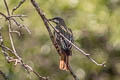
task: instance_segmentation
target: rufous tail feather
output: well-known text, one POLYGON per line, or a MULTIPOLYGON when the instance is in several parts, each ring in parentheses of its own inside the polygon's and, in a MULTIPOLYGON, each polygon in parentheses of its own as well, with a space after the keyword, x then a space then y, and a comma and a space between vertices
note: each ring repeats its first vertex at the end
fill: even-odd
POLYGON ((64 68, 64 55, 61 55, 60 58, 60 62, 59 67, 62 71, 64 68))
POLYGON ((61 55, 59 68, 62 70, 64 70, 68 71, 69 69, 69 56, 65 55, 61 55))
POLYGON ((68 71, 69 69, 69 56, 65 56, 64 64, 65 62, 64 66, 64 70, 68 71))

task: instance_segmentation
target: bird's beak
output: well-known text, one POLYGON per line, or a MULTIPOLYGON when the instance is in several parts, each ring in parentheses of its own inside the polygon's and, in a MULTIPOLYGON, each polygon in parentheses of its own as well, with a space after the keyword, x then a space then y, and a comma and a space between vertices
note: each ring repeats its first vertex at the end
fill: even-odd
POLYGON ((52 21, 52 19, 47 19, 50 21, 52 21))
POLYGON ((53 19, 47 19, 50 21, 56 23, 53 19))

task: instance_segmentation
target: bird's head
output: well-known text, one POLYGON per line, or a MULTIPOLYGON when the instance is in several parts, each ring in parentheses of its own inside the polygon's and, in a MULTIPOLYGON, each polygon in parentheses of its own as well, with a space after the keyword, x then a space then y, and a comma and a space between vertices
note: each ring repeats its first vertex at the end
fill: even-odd
POLYGON ((65 24, 64 20, 60 17, 55 17, 51 19, 48 20, 53 22, 60 25, 65 26, 65 24))

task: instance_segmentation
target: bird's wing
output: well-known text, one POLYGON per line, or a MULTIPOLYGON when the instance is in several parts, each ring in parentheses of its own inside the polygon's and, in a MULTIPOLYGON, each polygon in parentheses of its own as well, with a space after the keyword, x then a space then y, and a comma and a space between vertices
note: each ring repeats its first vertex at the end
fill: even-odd
MULTIPOLYGON (((74 42, 72 30, 69 28, 68 27, 69 39, 72 43, 74 42)), ((68 45, 69 49, 73 48, 72 47, 72 46, 69 42, 68 45)))
MULTIPOLYGON (((69 41, 73 42, 73 35, 72 30, 68 28, 65 32, 64 30, 64 35, 69 41)), ((71 43, 69 43, 66 39, 62 38, 64 39, 60 41, 62 42, 60 43, 64 44, 64 48, 67 49, 71 49, 72 47, 71 43)))
MULTIPOLYGON (((72 46, 71 43, 70 43, 65 39, 59 35, 55 30, 54 32, 55 40, 57 44, 59 47, 59 52, 60 50, 62 54, 63 51, 68 52, 68 56, 70 52, 71 54, 71 50, 72 46)), ((57 28, 60 32, 62 34, 70 41, 73 42, 73 34, 71 29, 67 28, 67 31, 66 29, 62 27, 56 26, 56 30, 57 28)))
POLYGON ((57 51, 60 56, 63 55, 62 53, 60 40, 60 36, 56 31, 53 32, 54 34, 53 33, 54 37, 54 45, 57 51))

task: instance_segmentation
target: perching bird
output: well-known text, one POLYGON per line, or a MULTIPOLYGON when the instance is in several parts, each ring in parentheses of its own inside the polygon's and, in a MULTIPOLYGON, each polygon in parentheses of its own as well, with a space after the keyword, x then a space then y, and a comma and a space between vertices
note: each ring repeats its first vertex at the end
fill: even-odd
MULTIPOLYGON (((58 52, 61 58, 60 57, 60 62, 59 67, 61 70, 65 70, 68 71, 69 69, 69 56, 73 55, 72 54, 72 50, 70 49, 72 49, 72 45, 66 40, 62 37, 61 38, 60 34, 58 34, 54 29, 54 40, 56 44, 55 45, 58 52)), ((68 29, 64 21, 61 17, 56 17, 48 20, 51 21, 55 23, 56 25, 55 29, 56 28, 58 31, 59 29, 59 32, 65 36, 69 41, 73 42, 73 36, 72 31, 69 27, 68 29)))

